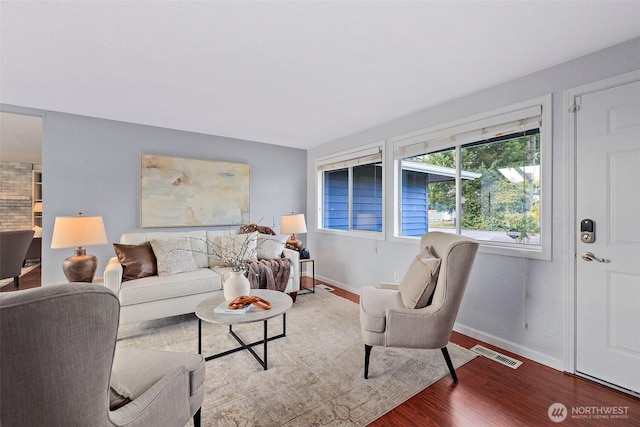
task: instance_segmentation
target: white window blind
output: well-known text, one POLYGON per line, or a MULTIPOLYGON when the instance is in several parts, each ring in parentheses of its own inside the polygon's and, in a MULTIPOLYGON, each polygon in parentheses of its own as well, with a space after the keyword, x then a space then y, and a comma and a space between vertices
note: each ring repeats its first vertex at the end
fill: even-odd
POLYGON ((382 162, 382 146, 375 146, 359 150, 348 152, 335 156, 323 159, 320 159, 316 162, 318 171, 322 171, 338 169, 361 165, 382 162))
POLYGON ((497 137, 530 130, 541 127, 542 117, 542 105, 536 105, 527 108, 462 124, 425 134, 410 137, 394 141, 394 159, 398 160, 430 152, 438 149, 466 144, 473 142, 486 140, 497 137))

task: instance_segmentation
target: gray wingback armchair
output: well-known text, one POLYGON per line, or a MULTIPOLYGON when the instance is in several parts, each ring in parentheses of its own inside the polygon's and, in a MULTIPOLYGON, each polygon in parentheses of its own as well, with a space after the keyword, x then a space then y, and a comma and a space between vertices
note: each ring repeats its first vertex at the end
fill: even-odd
POLYGON ((19 230, 17 231, 6 231, 0 232, 0 279, 13 277, 15 287, 19 288, 19 278, 26 254, 34 235, 34 230, 19 230))
POLYGON ((414 259, 400 284, 381 283, 378 287, 367 286, 362 289, 360 299, 360 313, 361 333, 365 348, 365 358, 364 377, 368 379, 370 354, 373 346, 430 349, 441 349, 454 382, 458 380, 446 346, 449 340, 479 244, 473 239, 452 233, 430 232, 421 237, 418 255, 414 259))
POLYGON ((204 396, 205 363, 201 355, 154 351, 116 349, 119 309, 118 297, 105 287, 89 284, 64 284, 0 294, 0 423, 3 427, 26 426, 145 426, 168 426, 183 427, 193 416, 196 427, 200 425, 200 409, 204 396))

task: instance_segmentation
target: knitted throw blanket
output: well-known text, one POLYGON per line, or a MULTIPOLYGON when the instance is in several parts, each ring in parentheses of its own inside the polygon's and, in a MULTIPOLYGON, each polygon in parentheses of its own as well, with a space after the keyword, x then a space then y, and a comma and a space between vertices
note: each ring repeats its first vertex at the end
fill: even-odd
POLYGON ((248 278, 252 289, 268 289, 283 292, 287 285, 290 275, 291 265, 288 258, 281 258, 270 260, 261 260, 250 263, 248 271, 248 278))

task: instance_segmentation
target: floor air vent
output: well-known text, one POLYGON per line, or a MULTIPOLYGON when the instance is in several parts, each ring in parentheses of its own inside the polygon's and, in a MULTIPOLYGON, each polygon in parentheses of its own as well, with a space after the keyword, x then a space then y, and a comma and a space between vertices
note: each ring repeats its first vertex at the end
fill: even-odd
POLYGON ((517 360, 499 353, 487 348, 480 345, 476 345, 470 350, 504 365, 510 367, 514 369, 518 368, 523 362, 517 360))

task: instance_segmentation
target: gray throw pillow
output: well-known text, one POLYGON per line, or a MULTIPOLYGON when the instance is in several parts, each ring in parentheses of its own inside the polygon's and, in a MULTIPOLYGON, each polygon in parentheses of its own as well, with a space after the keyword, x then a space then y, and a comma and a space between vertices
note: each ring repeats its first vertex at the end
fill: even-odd
POLYGON ((257 242, 257 258, 260 260, 264 259, 269 260, 281 258, 282 253, 285 247, 287 237, 282 235, 278 236, 263 234, 259 234, 257 242))
POLYGON ((159 276, 165 276, 185 272, 195 271, 197 267, 193 257, 189 243, 188 239, 165 240, 151 240, 150 242, 157 260, 157 271, 159 276))
POLYGON ((433 256, 426 246, 413 260, 399 285, 399 289, 403 303, 407 309, 414 309, 426 307, 435 289, 441 260, 433 256))

